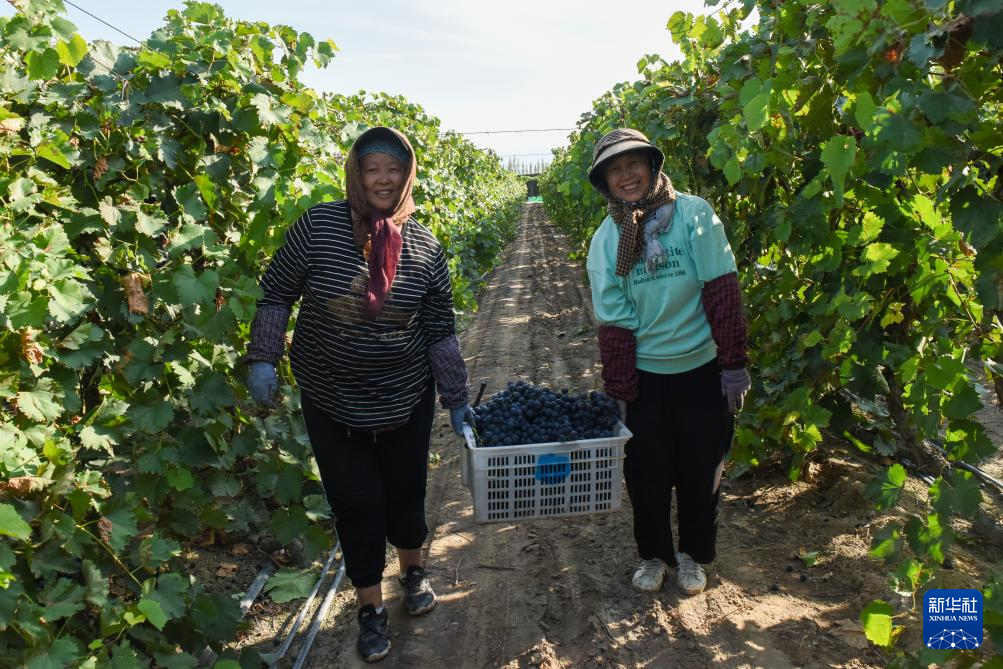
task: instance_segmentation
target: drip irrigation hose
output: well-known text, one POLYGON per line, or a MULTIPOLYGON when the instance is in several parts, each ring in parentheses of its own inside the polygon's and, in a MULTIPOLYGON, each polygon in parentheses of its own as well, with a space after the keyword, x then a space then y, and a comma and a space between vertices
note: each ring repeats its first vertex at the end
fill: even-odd
MULTIPOLYGON (((1003 491, 1003 482, 993 477, 976 466, 960 461, 948 462, 953 467, 957 467, 968 471, 984 481, 993 485, 1003 491)), ((935 443, 927 440, 924 443, 935 450, 945 458, 949 457, 947 451, 935 443)))

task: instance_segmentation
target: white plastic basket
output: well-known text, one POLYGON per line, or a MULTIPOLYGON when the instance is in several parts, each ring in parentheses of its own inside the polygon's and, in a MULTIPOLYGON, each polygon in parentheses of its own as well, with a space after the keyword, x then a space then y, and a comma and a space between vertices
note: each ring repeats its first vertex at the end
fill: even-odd
POLYGON ((464 425, 465 445, 461 458, 461 475, 463 484, 471 489, 474 501, 475 520, 480 523, 498 522, 546 517, 569 516, 616 510, 621 507, 624 446, 633 434, 619 421, 613 437, 574 441, 478 448, 470 425, 464 425))

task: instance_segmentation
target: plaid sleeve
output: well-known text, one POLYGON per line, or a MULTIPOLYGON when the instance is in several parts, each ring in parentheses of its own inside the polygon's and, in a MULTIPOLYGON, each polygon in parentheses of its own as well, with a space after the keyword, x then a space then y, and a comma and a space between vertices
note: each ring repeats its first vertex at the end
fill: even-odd
POLYGON ((264 304, 259 307, 251 324, 250 339, 246 355, 242 358, 244 362, 265 361, 277 365, 285 351, 285 339, 286 331, 292 308, 282 304, 264 304))
POLYGON ((717 347, 720 366, 724 369, 736 369, 744 367, 748 363, 747 348, 747 322, 743 311, 740 287, 736 273, 728 273, 705 283, 702 292, 702 303, 710 325, 712 336, 717 347))
POLYGON ((461 353, 459 341, 456 335, 451 335, 430 346, 427 350, 427 354, 433 377, 440 395, 440 402, 443 408, 450 409, 461 407, 469 401, 469 382, 467 369, 461 353))
POLYGON ((615 399, 631 401, 636 399, 638 391, 638 376, 636 366, 636 340, 632 331, 616 326, 598 326, 598 339, 600 358, 602 365, 602 377, 606 394, 615 399))

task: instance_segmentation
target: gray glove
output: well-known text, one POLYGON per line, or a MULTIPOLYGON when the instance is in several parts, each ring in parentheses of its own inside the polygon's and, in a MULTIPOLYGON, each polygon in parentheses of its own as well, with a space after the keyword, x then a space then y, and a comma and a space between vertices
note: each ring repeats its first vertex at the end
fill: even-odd
POLYGON ((722 395, 727 397, 729 409, 730 413, 737 413, 742 409, 744 402, 744 398, 751 387, 751 378, 746 368, 738 369, 730 369, 722 370, 721 375, 721 381, 722 395))
POLYGON ((472 409, 468 403, 462 406, 455 408, 449 410, 450 414, 450 421, 455 433, 459 436, 464 436, 463 427, 464 420, 473 426, 475 419, 472 409))
POLYGON ((252 396, 257 403, 269 407, 275 407, 274 397, 278 389, 278 381, 275 368, 271 363, 263 361, 250 362, 247 385, 252 396))

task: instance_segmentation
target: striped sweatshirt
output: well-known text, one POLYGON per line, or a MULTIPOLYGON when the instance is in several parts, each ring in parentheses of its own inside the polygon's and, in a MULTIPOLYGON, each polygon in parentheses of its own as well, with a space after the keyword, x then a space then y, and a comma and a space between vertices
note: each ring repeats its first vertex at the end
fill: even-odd
POLYGON ((284 351, 284 331, 293 304, 301 299, 290 355, 294 377, 302 390, 331 418, 352 428, 367 429, 385 428, 403 424, 434 377, 439 386, 443 405, 450 408, 467 403, 468 379, 456 336, 449 275, 443 250, 431 232, 412 218, 403 226, 401 255, 394 281, 381 312, 373 322, 361 317, 369 275, 367 261, 355 245, 348 201, 318 204, 306 212, 287 230, 283 246, 276 252, 261 281, 264 296, 259 301, 246 360, 263 360, 276 363, 284 351))

